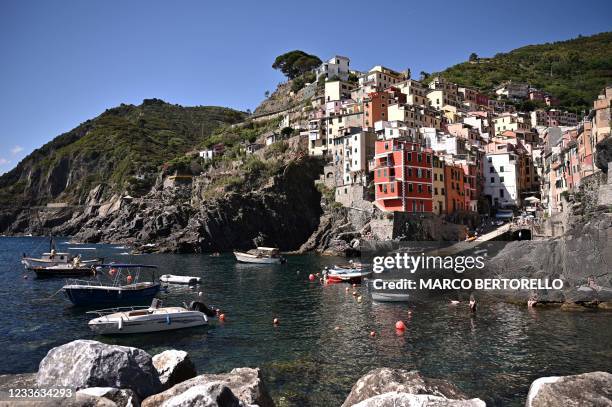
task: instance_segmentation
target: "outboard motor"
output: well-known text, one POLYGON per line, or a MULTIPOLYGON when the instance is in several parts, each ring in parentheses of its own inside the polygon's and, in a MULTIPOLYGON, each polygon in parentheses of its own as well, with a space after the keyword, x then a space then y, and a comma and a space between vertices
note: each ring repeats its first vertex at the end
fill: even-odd
POLYGON ((216 311, 212 310, 205 305, 204 303, 197 301, 192 301, 189 305, 189 310, 202 312, 203 313, 208 317, 212 317, 216 316, 216 311))
POLYGON ((156 309, 161 308, 162 304, 162 302, 160 299, 156 298, 154 298, 150 306, 151 309, 156 309))

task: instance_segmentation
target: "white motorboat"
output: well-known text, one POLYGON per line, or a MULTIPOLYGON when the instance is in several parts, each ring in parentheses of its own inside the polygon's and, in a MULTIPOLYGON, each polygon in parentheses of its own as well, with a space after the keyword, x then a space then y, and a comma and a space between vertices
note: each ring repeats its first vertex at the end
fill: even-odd
POLYGON ((102 335, 145 333, 166 331, 207 325, 209 316, 216 314, 201 302, 192 302, 188 307, 185 303, 183 307, 162 307, 160 300, 154 299, 150 307, 121 307, 87 312, 100 316, 89 321, 88 325, 93 332, 102 335))
POLYGON ((238 262, 246 263, 263 264, 280 264, 286 262, 285 258, 280 255, 278 248, 262 247, 257 247, 256 249, 252 249, 247 252, 242 252, 234 251, 234 254, 238 262))
POLYGON ((409 294, 400 292, 398 293, 378 291, 379 290, 373 290, 371 296, 373 301, 382 302, 406 302, 410 300, 409 294))
POLYGON ((322 272, 327 284, 345 282, 355 284, 360 284, 364 278, 369 276, 373 273, 366 266, 360 263, 350 262, 349 264, 341 265, 336 265, 329 269, 327 268, 322 272))
POLYGON ((167 283, 176 284, 185 284, 192 285, 199 284, 201 280, 201 277, 187 276, 174 275, 168 274, 160 276, 160 281, 167 283))

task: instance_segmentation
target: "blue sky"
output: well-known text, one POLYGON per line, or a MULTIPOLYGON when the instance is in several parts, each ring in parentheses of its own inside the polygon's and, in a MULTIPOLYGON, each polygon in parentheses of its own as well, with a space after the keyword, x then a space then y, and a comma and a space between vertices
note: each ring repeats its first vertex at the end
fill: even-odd
POLYGON ((353 68, 366 70, 377 63, 399 70, 411 68, 413 73, 439 70, 467 59, 472 51, 484 57, 525 45, 559 40, 611 30, 610 17, 612 9, 609 1, 525 1, 497 2, 488 0, 420 2, 415 1, 337 2, 241 1, 171 0, 70 0, 54 1, 0 0, 0 173, 10 170, 28 153, 60 134, 120 103, 139 104, 145 98, 155 97, 183 105, 221 105, 243 110, 255 108, 267 90, 272 91, 284 77, 270 67, 276 55, 294 49, 301 49, 325 59, 337 54, 350 56, 353 68))

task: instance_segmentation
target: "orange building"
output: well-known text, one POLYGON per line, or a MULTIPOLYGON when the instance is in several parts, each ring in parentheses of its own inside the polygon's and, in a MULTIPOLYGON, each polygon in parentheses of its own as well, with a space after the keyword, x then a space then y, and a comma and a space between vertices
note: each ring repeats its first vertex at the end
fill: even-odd
POLYGON ((383 211, 423 212, 432 212, 432 159, 433 153, 431 149, 425 148, 420 144, 408 139, 397 138, 388 140, 376 141, 374 163, 375 204, 383 211))
POLYGON ((406 103, 406 95, 402 93, 397 87, 391 87, 383 91, 372 92, 368 94, 368 97, 364 99, 363 108, 364 112, 363 117, 363 128, 373 128, 375 123, 378 121, 388 121, 388 106, 392 104, 402 103, 406 103))
POLYGON ((447 213, 451 214, 457 211, 461 211, 465 210, 465 196, 464 173, 462 165, 451 162, 446 162, 444 169, 445 173, 446 209, 447 213))

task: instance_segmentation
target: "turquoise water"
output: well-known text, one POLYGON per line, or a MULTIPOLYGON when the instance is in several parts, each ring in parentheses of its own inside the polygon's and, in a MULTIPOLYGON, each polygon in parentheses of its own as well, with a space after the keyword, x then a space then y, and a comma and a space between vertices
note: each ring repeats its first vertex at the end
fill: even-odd
MULTIPOLYGON (((236 264, 231 254, 214 257, 204 255, 121 255, 128 250, 108 245, 80 245, 97 249, 76 251, 85 258, 102 256, 109 260, 158 264, 162 273, 202 276, 204 283, 200 288, 172 287, 160 296, 166 305, 177 305, 197 298, 197 291, 202 291, 204 302, 221 308, 228 318, 225 323, 214 321, 209 327, 158 334, 118 337, 94 337, 87 327, 88 316, 65 300, 62 293, 53 295, 63 285, 63 280, 36 280, 32 274, 26 274, 20 264, 21 253, 38 254, 47 248, 47 240, 39 238, 0 238, 0 345, 4 351, 0 363, 0 374, 36 371, 39 362, 50 348, 78 338, 95 339, 108 343, 140 347, 153 354, 168 348, 182 349, 190 353, 200 372, 223 372, 235 367, 258 366, 262 368, 271 394, 281 406, 332 406, 341 404, 356 380, 370 369, 385 366, 419 370, 426 376, 451 380, 471 396, 483 398, 490 405, 523 405, 530 382, 541 376, 574 374, 598 370, 610 370, 612 363, 612 313, 568 313, 553 309, 529 310, 525 307, 503 304, 483 304, 473 317, 464 304, 452 308, 444 301, 419 304, 377 304, 370 301, 364 288, 356 289, 364 296, 361 303, 342 285, 323 286, 308 281, 308 274, 341 260, 313 255, 291 256, 287 265, 253 266, 236 264), (406 320, 408 327, 404 335, 397 335, 393 326, 398 319, 406 320), (282 323, 276 328, 271 322, 277 316, 282 323), (372 329, 379 333, 374 339, 368 335, 372 329)), ((78 246, 59 241, 58 249, 78 246)))

